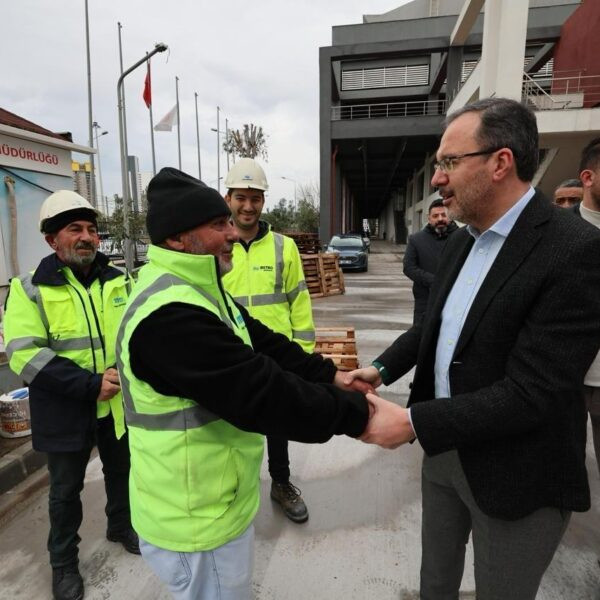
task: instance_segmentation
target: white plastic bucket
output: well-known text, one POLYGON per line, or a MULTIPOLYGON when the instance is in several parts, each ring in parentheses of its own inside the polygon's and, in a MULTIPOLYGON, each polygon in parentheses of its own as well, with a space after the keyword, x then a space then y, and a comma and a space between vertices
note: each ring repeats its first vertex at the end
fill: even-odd
POLYGON ((7 438, 13 438, 26 436, 31 434, 31 426, 29 402, 28 387, 17 389, 0 396, 0 436, 7 438))

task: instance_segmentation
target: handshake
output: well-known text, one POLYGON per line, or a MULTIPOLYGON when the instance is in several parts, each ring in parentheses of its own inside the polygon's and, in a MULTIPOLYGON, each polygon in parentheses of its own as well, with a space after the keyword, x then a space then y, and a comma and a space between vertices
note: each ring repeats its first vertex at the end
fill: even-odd
POLYGON ((417 438, 410 421, 408 409, 386 400, 377 395, 375 389, 381 385, 382 381, 378 371, 374 366, 370 366, 345 373, 340 371, 336 373, 334 382, 336 386, 346 390, 358 391, 364 394, 369 405, 369 420, 365 429, 359 439, 366 443, 376 444, 384 448, 394 449, 417 438))

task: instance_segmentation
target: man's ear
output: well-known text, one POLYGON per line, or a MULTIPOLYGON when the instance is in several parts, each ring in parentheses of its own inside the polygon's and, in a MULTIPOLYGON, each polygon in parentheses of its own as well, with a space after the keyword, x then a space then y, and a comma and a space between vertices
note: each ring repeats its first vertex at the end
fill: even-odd
POLYGON ((45 234, 44 239, 53 250, 56 250, 57 245, 56 242, 55 238, 55 234, 45 234))
POLYGON ((494 180, 499 181, 505 178, 515 164, 514 156, 512 152, 509 148, 503 148, 498 151, 495 160, 495 168, 492 176, 494 180))
POLYGON ((169 249, 177 251, 183 251, 184 247, 184 244, 182 240, 182 235, 183 234, 179 233, 165 239, 163 244, 169 249))
POLYGON ((590 169, 585 169, 580 173, 579 178, 582 183, 583 187, 588 187, 592 186, 595 175, 594 171, 590 169))
POLYGON ((228 192, 224 197, 225 200, 228 205, 229 207, 231 203, 231 197, 228 192))

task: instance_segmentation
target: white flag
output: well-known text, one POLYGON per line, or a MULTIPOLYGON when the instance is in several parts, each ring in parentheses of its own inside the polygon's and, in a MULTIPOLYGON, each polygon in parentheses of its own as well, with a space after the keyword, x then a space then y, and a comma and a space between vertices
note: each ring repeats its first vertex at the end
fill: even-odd
POLYGON ((155 131, 172 131, 173 126, 177 124, 177 103, 156 125, 154 128, 155 131))

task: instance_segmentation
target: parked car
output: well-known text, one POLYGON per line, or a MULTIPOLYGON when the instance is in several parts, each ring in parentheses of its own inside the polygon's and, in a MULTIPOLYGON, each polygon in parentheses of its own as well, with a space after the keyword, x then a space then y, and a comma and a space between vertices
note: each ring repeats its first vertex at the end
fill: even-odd
POLYGON ((348 236, 353 235, 359 237, 363 240, 363 241, 367 250, 367 252, 370 252, 370 247, 371 243, 370 238, 368 232, 364 231, 353 231, 345 234, 343 235, 348 236))
POLYGON ((342 270, 354 270, 367 272, 368 268, 368 251, 365 244, 360 235, 354 234, 340 234, 332 237, 327 247, 327 252, 335 253, 339 255, 339 263, 342 270))

